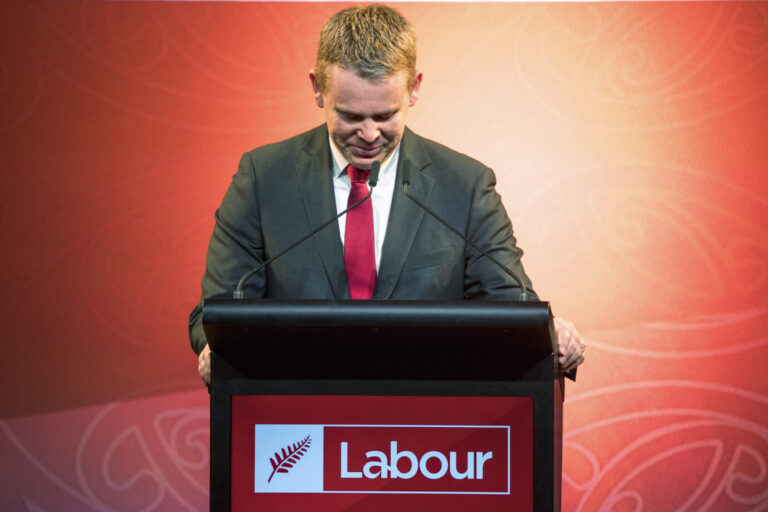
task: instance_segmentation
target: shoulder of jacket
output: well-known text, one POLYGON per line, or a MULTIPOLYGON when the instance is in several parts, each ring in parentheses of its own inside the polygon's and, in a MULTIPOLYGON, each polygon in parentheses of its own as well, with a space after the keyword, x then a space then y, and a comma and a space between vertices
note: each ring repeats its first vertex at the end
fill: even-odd
POLYGON ((420 145, 431 163, 424 170, 430 173, 440 173, 443 178, 448 177, 445 175, 454 175, 462 177, 465 180, 474 181, 479 175, 493 172, 490 168, 478 160, 466 154, 453 149, 445 145, 427 138, 418 135, 411 131, 409 135, 410 143, 420 145))
POLYGON ((325 125, 321 125, 305 132, 280 141, 267 144, 257 147, 245 153, 244 157, 250 158, 251 162, 270 163, 273 161, 296 157, 304 148, 313 143, 322 143, 323 139, 327 139, 327 130, 325 125))

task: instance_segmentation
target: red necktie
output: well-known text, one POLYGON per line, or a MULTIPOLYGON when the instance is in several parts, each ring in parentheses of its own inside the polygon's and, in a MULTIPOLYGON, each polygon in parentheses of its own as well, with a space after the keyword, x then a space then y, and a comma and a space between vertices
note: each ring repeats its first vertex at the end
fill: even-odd
MULTIPOLYGON (((345 238, 345 262, 351 299, 370 299, 373 294, 376 278, 376 268, 374 244, 373 216, 371 200, 369 199, 348 212, 346 217, 345 238)), ((349 164, 347 170, 351 183, 351 189, 348 200, 347 208, 364 197, 368 194, 367 181, 370 171, 356 168, 349 164)))

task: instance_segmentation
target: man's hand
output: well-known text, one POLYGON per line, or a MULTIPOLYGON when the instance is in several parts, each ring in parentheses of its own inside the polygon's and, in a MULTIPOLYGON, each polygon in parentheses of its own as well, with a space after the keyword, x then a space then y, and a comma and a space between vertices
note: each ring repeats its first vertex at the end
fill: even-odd
POLYGON ((204 348, 199 355, 199 360, 198 369, 199 373, 206 385, 210 385, 211 371, 211 365, 210 350, 208 345, 206 344, 204 348))
POLYGON ((554 321, 558 342, 558 356, 561 369, 564 372, 574 369, 584 361, 584 355, 585 346, 578 332, 572 323, 555 316, 554 321))

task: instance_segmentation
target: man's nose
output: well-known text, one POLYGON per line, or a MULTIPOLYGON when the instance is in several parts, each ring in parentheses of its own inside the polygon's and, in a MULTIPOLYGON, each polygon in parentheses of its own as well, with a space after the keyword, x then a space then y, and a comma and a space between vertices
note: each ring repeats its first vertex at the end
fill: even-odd
POLYGON ((380 131, 376 122, 371 119, 367 119, 362 122, 362 124, 358 130, 358 137, 367 143, 374 143, 378 138, 380 134, 380 131))

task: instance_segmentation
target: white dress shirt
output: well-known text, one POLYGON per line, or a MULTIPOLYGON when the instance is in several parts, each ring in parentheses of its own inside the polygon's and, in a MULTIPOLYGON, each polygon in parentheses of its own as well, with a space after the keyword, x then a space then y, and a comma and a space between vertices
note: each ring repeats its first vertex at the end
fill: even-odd
MULTIPOLYGON (((371 195, 373 215, 376 269, 379 270, 381 254, 391 208, 396 176, 396 170, 400 148, 399 144, 381 165, 378 181, 371 195)), ((337 214, 346 209, 351 186, 351 182, 346 170, 349 163, 331 139, 330 142, 333 164, 333 181, 337 214)), ((342 244, 344 243, 345 237, 346 215, 339 218, 338 222, 342 244)))

